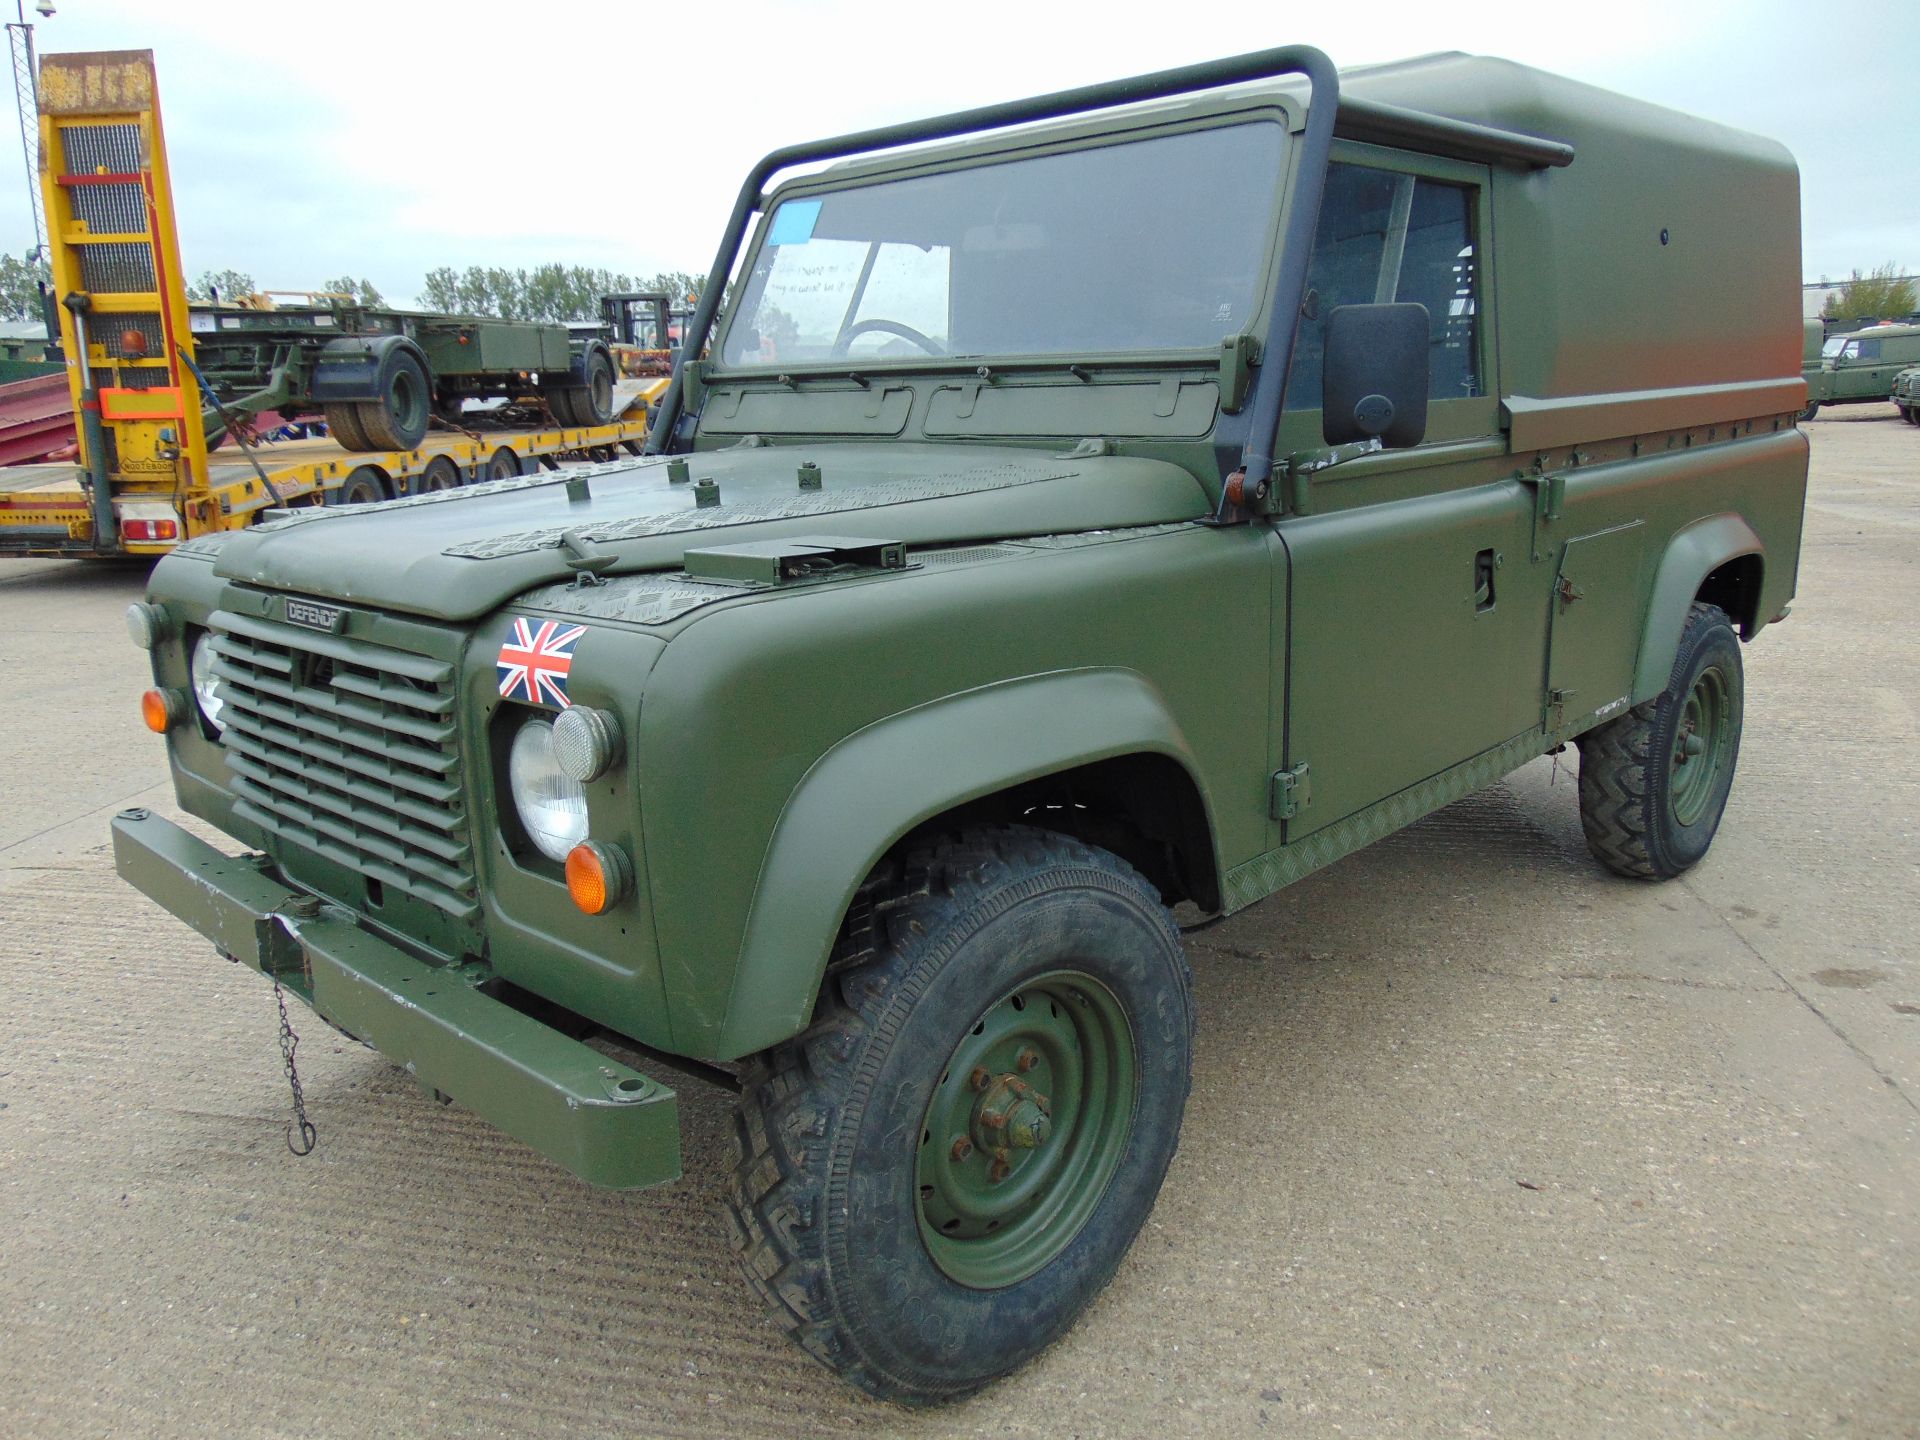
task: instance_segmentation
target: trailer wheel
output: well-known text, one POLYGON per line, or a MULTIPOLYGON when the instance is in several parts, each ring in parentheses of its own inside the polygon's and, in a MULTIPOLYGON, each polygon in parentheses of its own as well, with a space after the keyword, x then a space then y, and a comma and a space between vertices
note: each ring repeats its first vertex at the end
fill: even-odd
POLYGON ((522 471, 520 459, 516 452, 504 446, 495 450, 487 462, 486 475, 488 480, 497 480, 517 477, 522 471))
POLYGON ((403 450, 415 448, 427 432, 431 408, 431 392, 425 369, 414 355, 395 347, 383 359, 378 387, 379 398, 357 403, 358 420, 371 449, 403 450))
POLYGON ((412 488, 415 493, 450 490, 462 484, 462 476, 458 466, 452 459, 444 455, 434 457, 420 474, 412 488))
POLYGON ((556 425, 563 427, 578 427, 585 423, 574 407, 576 392, 573 388, 556 386, 542 391, 544 402, 556 425))
POLYGON ((324 405, 324 413, 330 436, 345 450, 364 452, 375 448, 367 439, 365 432, 360 427, 357 404, 349 402, 324 405))
POLYGON ((386 472, 376 466, 362 465, 351 471, 338 487, 326 492, 325 504, 333 506, 375 503, 389 499, 390 488, 386 472))
POLYGON ((586 384, 572 391, 572 407, 580 425, 606 425, 613 419, 614 370, 610 356, 602 350, 593 349, 586 356, 586 384))

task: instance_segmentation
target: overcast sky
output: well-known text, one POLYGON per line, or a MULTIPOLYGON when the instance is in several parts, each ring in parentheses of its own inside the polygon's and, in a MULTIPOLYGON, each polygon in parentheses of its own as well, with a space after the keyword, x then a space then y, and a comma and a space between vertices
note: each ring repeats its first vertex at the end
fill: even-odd
MULTIPOLYGON (((1818 7, 1781 0, 1600 0, 1578 5, 1484 1, 1299 5, 1211 0, 1145 5, 973 0, 961 5, 841 0, 720 0, 706 5, 429 3, 425 0, 288 4, 281 0, 57 0, 58 13, 35 28, 41 52, 149 48, 155 51, 187 273, 230 266, 273 288, 310 288, 344 272, 371 278, 390 299, 410 298, 432 266, 582 263, 642 274, 665 268, 704 272, 742 175, 760 155, 780 144, 1290 42, 1318 44, 1343 66, 1451 49, 1505 56, 1779 139, 1802 167, 1805 279, 1888 263, 1920 269, 1920 63, 1920 8, 1910 0, 1841 0, 1818 7)), ((32 243, 18 149, 0 143, 0 248, 17 254, 32 243)))

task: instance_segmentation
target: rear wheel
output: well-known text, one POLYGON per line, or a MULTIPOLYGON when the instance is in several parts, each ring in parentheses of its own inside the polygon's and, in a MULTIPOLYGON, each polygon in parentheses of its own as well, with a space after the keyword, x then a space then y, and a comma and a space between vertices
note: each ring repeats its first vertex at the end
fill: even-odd
POLYGON ((326 503, 330 505, 346 505, 376 503, 389 498, 389 484, 387 474, 377 466, 363 465, 352 470, 338 487, 326 492, 326 503))
POLYGON ((575 389, 556 386, 542 392, 546 406, 556 425, 563 427, 577 427, 583 424, 574 407, 575 389))
POLYGON ((580 424, 596 426, 610 423, 613 418, 614 371, 611 359, 602 349, 589 350, 585 358, 585 385, 574 389, 572 393, 572 408, 580 424))
POLYGON ((352 451, 365 452, 375 448, 369 441, 360 424, 358 404, 352 403, 332 403, 324 406, 324 413, 330 436, 343 448, 352 451))
POLYGON ((1010 827, 976 831, 914 851, 869 885, 855 911, 872 917, 843 934, 814 1022, 804 1035, 753 1059, 744 1074, 729 1198, 735 1248, 748 1277, 793 1339, 859 1389, 910 1405, 954 1400, 1015 1369, 1062 1334, 1112 1276, 1151 1208, 1175 1149, 1189 1082, 1192 1022, 1188 969, 1170 916, 1151 885, 1113 854, 1046 832, 1010 827))
POLYGON ((495 450, 487 462, 486 475, 489 480, 513 478, 521 473, 521 462, 517 453, 510 448, 503 446, 495 450))
POLYGON ((371 449, 404 450, 417 446, 427 431, 431 409, 431 393, 425 369, 414 355, 398 349, 389 352, 381 368, 378 399, 357 403, 358 421, 371 449))
POLYGON ((1817 414, 1821 407, 1820 402, 1815 401, 1808 404, 1797 416, 1797 422, 1802 423, 1812 420, 1817 414))
POLYGON ((1743 719, 1743 672, 1738 639, 1726 614, 1714 605, 1694 604, 1685 627, 1669 682, 1660 695, 1580 737, 1580 801, 1582 824, 1591 852, 1607 867, 1630 878, 1667 879, 1680 874, 1704 857, 1717 831, 1733 782, 1743 719))

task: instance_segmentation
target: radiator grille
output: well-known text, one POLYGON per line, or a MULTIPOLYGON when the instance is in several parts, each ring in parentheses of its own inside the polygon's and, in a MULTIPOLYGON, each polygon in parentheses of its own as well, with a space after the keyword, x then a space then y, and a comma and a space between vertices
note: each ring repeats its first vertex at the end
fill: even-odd
POLYGON ((465 918, 477 911, 468 820, 460 780, 451 665, 428 658, 224 613, 212 617, 216 674, 223 683, 225 745, 241 816, 286 840, 465 918))

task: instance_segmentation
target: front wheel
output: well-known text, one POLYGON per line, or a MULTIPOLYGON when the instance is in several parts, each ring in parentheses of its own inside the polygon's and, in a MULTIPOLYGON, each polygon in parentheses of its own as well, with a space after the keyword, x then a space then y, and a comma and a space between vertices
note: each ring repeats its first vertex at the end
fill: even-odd
POLYGON ((1193 1023, 1189 975, 1176 929, 1154 889, 1115 855, 1046 832, 1013 827, 975 831, 910 854, 867 889, 839 949, 812 1026, 800 1037, 754 1059, 744 1076, 728 1205, 736 1250, 747 1275, 794 1340, 860 1390, 909 1405, 955 1400, 1018 1367, 1061 1335, 1112 1276, 1151 1209, 1175 1149, 1189 1083, 1193 1023))
POLYGON ((1688 616, 1667 687, 1659 695, 1580 737, 1580 815, 1590 850, 1608 868, 1631 878, 1669 879, 1703 859, 1715 835, 1731 789, 1742 728, 1744 693, 1740 646, 1728 616, 1715 605, 1694 604, 1688 616))

